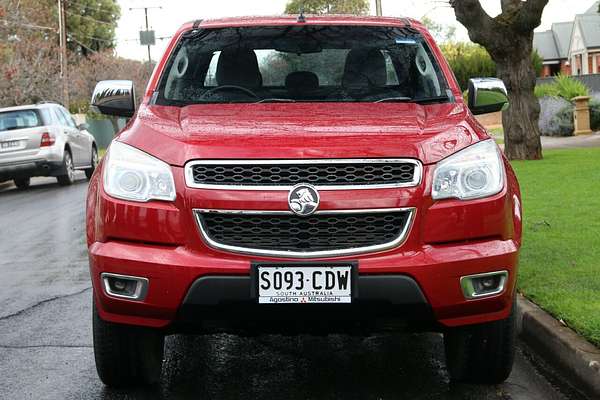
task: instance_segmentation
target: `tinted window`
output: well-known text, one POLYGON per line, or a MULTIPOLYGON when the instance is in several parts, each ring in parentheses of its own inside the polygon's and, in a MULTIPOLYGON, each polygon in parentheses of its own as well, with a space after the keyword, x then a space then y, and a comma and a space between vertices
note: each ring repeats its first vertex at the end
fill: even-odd
POLYGON ((171 56, 159 85, 158 103, 181 105, 196 103, 215 103, 271 101, 320 101, 373 102, 392 98, 416 101, 438 97, 447 97, 447 86, 436 60, 419 32, 408 28, 344 26, 267 27, 229 28, 201 30, 185 36, 171 56))
POLYGON ((59 108, 60 111, 63 115, 66 122, 67 126, 74 128, 76 128, 76 125, 71 115, 67 110, 63 108, 59 108))
POLYGON ((64 115, 57 106, 53 110, 55 117, 58 123, 63 126, 68 126, 68 123, 64 115))
POLYGON ((39 126, 43 125, 40 117, 36 110, 19 110, 15 111, 4 112, 0 113, 0 131, 6 131, 10 130, 30 128, 39 126))

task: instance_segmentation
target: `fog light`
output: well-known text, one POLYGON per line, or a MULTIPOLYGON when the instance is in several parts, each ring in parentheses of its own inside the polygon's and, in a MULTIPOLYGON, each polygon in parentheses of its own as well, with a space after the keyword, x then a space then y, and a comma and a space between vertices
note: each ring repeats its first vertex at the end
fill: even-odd
MULTIPOLYGON (((127 281, 120 279, 118 279, 114 278, 113 285, 116 290, 121 291, 125 291, 125 290, 127 286, 127 281)), ((111 280, 109 278, 109 284, 111 280)))
POLYGON ((148 288, 148 279, 139 277, 120 275, 116 274, 104 273, 100 275, 105 293, 109 296, 119 298, 139 301, 143 301, 146 296, 148 288))
POLYGON ((500 271, 495 272, 473 275, 462 277, 460 281, 462 290, 466 299, 474 299, 496 295, 502 293, 505 289, 508 273, 507 271, 500 271))

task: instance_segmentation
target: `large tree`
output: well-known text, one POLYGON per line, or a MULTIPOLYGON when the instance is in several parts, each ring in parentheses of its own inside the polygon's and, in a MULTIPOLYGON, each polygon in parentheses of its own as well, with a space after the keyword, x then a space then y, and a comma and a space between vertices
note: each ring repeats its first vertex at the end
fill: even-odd
POLYGON ((306 14, 345 14, 364 15, 369 12, 369 4, 368 0, 290 0, 286 7, 285 12, 289 14, 298 14, 303 9, 306 14))
POLYGON ((493 18, 485 12, 478 0, 449 0, 454 9, 457 20, 467 28, 470 39, 484 47, 496 63, 498 77, 504 81, 508 90, 510 106, 503 114, 505 145, 505 153, 509 159, 542 159, 542 150, 538 124, 540 109, 539 103, 534 94, 536 79, 536 72, 532 62, 534 29, 540 25, 542 13, 549 0, 501 0, 501 14, 493 18))

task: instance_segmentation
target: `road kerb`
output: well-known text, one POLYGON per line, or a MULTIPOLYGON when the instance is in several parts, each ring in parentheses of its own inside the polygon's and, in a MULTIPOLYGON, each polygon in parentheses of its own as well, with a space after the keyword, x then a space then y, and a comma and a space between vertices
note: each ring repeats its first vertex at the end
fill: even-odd
POLYGON ((517 301, 517 328, 522 339, 537 352, 554 366, 561 373, 593 398, 600 399, 600 350, 581 337, 569 328, 565 326, 532 302, 519 295, 517 301))

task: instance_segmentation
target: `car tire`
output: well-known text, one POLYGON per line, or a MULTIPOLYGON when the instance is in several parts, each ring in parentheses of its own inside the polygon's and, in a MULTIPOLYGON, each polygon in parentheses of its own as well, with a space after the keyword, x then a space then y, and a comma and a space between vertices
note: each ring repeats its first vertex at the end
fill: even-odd
POLYGON ((496 384, 504 382, 511 373, 514 359, 516 342, 515 304, 508 319, 477 325, 455 328, 444 333, 444 341, 447 367, 451 380, 457 382, 488 384, 496 384))
POLYGON ((74 180, 75 170, 71 153, 66 149, 63 156, 63 164, 61 169, 66 174, 57 176, 57 181, 60 186, 68 186, 73 184, 75 179, 74 180))
POLYGON ((30 185, 31 178, 19 178, 13 180, 16 187, 21 190, 28 188, 30 185))
POLYGON ((91 164, 91 168, 85 169, 85 174, 88 180, 90 180, 94 172, 97 167, 99 161, 98 152, 97 148, 94 146, 92 147, 91 164))
POLYGON ((111 387, 126 387, 150 385, 158 382, 161 374, 164 351, 164 335, 158 331, 148 328, 115 324, 104 321, 100 318, 94 301, 93 308, 93 335, 95 362, 98 375, 104 384, 111 387))

